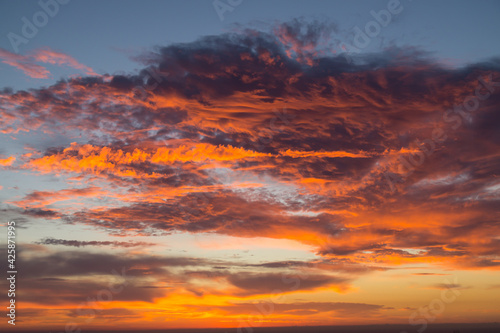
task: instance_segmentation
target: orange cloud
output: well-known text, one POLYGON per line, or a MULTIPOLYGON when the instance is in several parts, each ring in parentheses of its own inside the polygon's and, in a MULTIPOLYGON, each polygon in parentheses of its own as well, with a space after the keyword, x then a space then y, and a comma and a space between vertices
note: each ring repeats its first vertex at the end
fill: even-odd
POLYGON ((87 144, 81 146, 74 143, 61 153, 30 160, 25 167, 31 167, 46 173, 57 171, 77 172, 98 174, 104 172, 110 172, 123 177, 161 177, 157 172, 146 173, 135 170, 133 165, 147 162, 162 165, 171 165, 177 162, 186 163, 186 162, 199 163, 210 161, 220 162, 235 161, 250 158, 263 157, 269 155, 230 146, 215 146, 207 144, 196 144, 189 146, 185 145, 175 148, 160 147, 144 150, 138 148, 128 151, 106 147, 99 147, 87 144))
POLYGON ((326 152, 324 151, 314 152, 292 151, 290 149, 280 153, 280 155, 285 156, 294 157, 292 158, 312 157, 325 158, 323 157, 332 158, 338 158, 342 157, 353 158, 362 158, 371 157, 372 155, 365 152, 351 153, 353 152, 338 151, 326 152))
POLYGON ((0 159, 0 166, 11 166, 14 162, 16 159, 16 157, 12 156, 9 157, 5 159, 0 159))

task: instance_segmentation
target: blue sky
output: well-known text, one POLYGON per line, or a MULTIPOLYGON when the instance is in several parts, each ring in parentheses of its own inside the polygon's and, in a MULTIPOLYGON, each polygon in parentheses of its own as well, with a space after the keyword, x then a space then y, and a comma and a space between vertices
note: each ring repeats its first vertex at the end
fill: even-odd
MULTIPOLYGON (((19 53, 23 55, 36 48, 47 47, 71 55, 100 74, 110 73, 133 72, 142 66, 129 58, 156 47, 168 45, 172 43, 189 42, 205 35, 216 35, 233 30, 238 26, 268 27, 275 22, 285 22, 297 17, 326 19, 336 23, 340 29, 336 37, 347 43, 352 43, 354 26, 364 27, 373 18, 369 12, 387 9, 388 0, 368 1, 252 1, 246 0, 232 10, 225 12, 221 21, 214 8, 213 1, 117 1, 82 1, 72 0, 68 4, 60 5, 59 12, 26 44, 20 44, 19 53)), ((496 1, 447 1, 401 0, 403 10, 392 18, 391 23, 380 32, 362 52, 376 51, 393 45, 419 47, 452 65, 470 63, 500 54, 500 45, 497 34, 500 29, 500 3, 496 1)), ((2 19, 0 26, 0 48, 14 52, 7 36, 10 31, 21 35, 22 17, 30 18, 41 9, 37 1, 23 1, 1 0, 0 5, 2 19)), ((0 62, 0 86, 18 89, 48 85, 65 75, 80 74, 68 69, 53 67, 51 79, 32 79, 18 75, 18 70, 0 62)))

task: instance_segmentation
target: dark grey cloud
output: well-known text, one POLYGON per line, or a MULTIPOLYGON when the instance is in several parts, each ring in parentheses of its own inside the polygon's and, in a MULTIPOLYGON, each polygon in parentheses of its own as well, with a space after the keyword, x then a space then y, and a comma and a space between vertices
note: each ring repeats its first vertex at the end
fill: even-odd
POLYGON ((292 273, 279 274, 273 273, 257 274, 247 273, 233 274, 228 278, 228 282, 242 290, 241 295, 266 294, 277 294, 301 290, 310 290, 321 287, 332 285, 343 287, 347 286, 350 279, 331 275, 318 275, 310 274, 306 276, 292 273))
POLYGON ((139 242, 127 241, 129 242, 111 241, 83 241, 73 240, 57 239, 49 237, 35 243, 35 244, 50 245, 60 245, 76 247, 93 246, 111 246, 115 247, 126 248, 142 246, 148 246, 155 245, 155 243, 139 242))

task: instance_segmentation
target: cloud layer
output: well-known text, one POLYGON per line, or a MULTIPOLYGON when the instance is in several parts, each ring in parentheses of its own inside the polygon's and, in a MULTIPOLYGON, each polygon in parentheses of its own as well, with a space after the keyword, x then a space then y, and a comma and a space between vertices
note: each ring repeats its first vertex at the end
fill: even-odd
MULTIPOLYGON (((14 92, 6 88, 0 93, 1 131, 15 138, 21 130, 32 135, 34 141, 18 154, 0 159, 0 167, 36 174, 69 177, 68 188, 55 191, 34 191, 10 202, 29 218, 51 218, 66 223, 91 226, 115 235, 152 235, 175 232, 210 233, 240 237, 264 237, 294 240, 310 246, 323 261, 317 262, 306 280, 294 291, 328 288, 341 292, 349 289, 352 281, 364 273, 398 267, 403 264, 432 264, 445 269, 496 270, 500 268, 499 180, 500 160, 499 146, 500 62, 496 59, 462 68, 446 68, 418 50, 393 48, 377 54, 355 54, 347 57, 317 52, 322 38, 336 30, 336 26, 315 22, 303 27, 298 19, 278 27, 271 33, 248 29, 241 32, 205 37, 193 42, 166 46, 137 58, 145 67, 138 74, 91 76, 63 80, 46 88, 14 92), (52 147, 36 138, 58 134, 67 144, 52 147), (69 200, 86 203, 85 207, 62 205, 69 200), (105 204, 87 204, 94 197, 105 204)), ((24 273, 28 279, 46 279, 34 291, 46 293, 57 287, 59 296, 42 301, 54 304, 77 301, 73 296, 75 285, 70 275, 107 274, 109 267, 126 267, 128 275, 134 276, 134 286, 118 300, 152 302, 172 292, 198 297, 209 294, 240 296, 267 295, 287 287, 280 270, 289 267, 283 263, 265 263, 254 273, 236 264, 185 258, 136 257, 125 259, 100 254, 66 252, 27 259, 24 273), (187 282, 181 287, 161 285, 161 281, 187 282), (148 275, 155 288, 141 288, 148 275), (213 268, 233 265, 233 270, 213 268)), ((300 303, 283 305, 280 312, 298 315, 324 312, 373 314, 384 309, 382 304, 300 303)), ((32 55, 36 61, 71 66, 92 75, 94 71, 61 54, 45 50, 32 55)), ((79 247, 110 246, 127 249, 145 244, 47 239, 40 244, 79 247)), ((22 57, 3 52, 0 56, 32 77, 46 77, 44 69, 22 57)), ((223 313, 247 310, 249 303, 215 309, 223 313)), ((100 287, 90 282, 78 286, 89 291, 100 287)), ((28 302, 42 302, 33 295, 28 302)))

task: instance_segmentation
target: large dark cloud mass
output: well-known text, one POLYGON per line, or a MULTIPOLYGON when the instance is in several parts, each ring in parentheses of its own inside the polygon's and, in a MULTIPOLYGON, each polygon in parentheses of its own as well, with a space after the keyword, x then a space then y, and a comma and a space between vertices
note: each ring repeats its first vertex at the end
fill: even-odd
MULTIPOLYGON (((436 62, 431 56, 414 48, 392 48, 376 54, 335 55, 316 51, 320 40, 336 32, 336 25, 297 20, 278 26, 272 33, 249 29, 236 33, 204 37, 190 43, 169 45, 138 57, 145 67, 137 74, 71 78, 45 88, 14 92, 5 88, 0 95, 2 132, 14 135, 20 131, 58 133, 74 143, 57 147, 32 146, 30 152, 4 162, 5 168, 68 176, 88 182, 88 188, 32 193, 14 202, 31 218, 59 218, 65 222, 97 226, 118 234, 129 232, 146 235, 171 231, 208 232, 247 237, 261 236, 292 239, 314 246, 322 256, 364 263, 418 262, 430 260, 452 267, 498 269, 499 189, 500 61, 496 59, 452 69, 436 62), (121 203, 108 208, 59 209, 56 204, 62 200, 76 200, 98 196, 121 203)), ((259 281, 232 278, 241 287, 259 281)))

